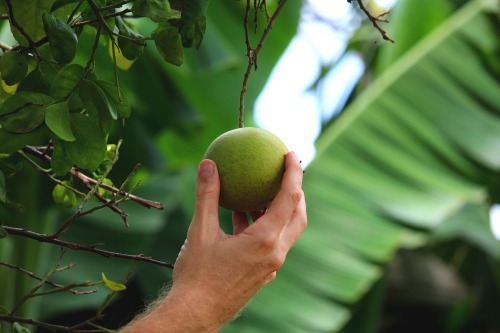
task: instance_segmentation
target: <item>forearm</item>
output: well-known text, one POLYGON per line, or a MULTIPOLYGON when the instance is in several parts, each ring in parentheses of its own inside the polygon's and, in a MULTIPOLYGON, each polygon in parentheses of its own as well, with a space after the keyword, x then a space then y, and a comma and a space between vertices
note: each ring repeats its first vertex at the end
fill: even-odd
POLYGON ((221 314, 207 301, 206 297, 199 294, 198 290, 192 290, 188 292, 183 292, 173 289, 169 293, 164 299, 151 306, 144 314, 139 316, 130 324, 119 331, 122 333, 216 333, 224 324, 221 314))

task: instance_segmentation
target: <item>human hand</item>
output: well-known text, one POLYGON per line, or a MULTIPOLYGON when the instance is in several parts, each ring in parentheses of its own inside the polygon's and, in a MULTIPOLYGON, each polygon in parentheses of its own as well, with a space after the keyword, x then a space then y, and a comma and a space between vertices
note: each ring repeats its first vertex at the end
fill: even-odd
POLYGON ((255 223, 249 224, 245 213, 233 212, 233 235, 226 234, 219 226, 218 211, 218 203, 220 187, 219 178, 215 163, 207 159, 200 163, 197 180, 196 203, 194 216, 185 241, 175 265, 173 285, 168 297, 182 297, 185 305, 192 304, 192 315, 198 317, 192 319, 203 321, 209 326, 204 327, 205 332, 218 329, 237 314, 254 294, 275 278, 276 272, 283 264, 287 253, 297 240, 307 225, 305 198, 301 188, 303 171, 295 153, 289 153, 286 157, 285 173, 283 179, 281 189, 265 213, 253 212, 249 213, 255 223))
POLYGON ((233 235, 228 235, 219 227, 218 206, 220 184, 216 166, 213 161, 205 160, 201 162, 198 170, 195 212, 184 244, 181 249, 174 268, 174 282, 166 298, 159 300, 145 312, 119 332, 124 333, 208 333, 217 331, 240 311, 254 294, 275 278, 276 272, 282 265, 289 250, 295 243, 307 225, 306 208, 304 195, 301 189, 303 171, 294 153, 289 153, 286 158, 285 171, 280 191, 270 205, 266 212, 250 212, 254 223, 249 224, 245 213, 233 212, 233 235))

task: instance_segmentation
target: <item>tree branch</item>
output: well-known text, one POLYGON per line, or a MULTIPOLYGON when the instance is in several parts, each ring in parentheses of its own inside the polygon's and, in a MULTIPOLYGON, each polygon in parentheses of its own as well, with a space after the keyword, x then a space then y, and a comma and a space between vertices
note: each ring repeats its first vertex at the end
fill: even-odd
POLYGON ((258 56, 279 14, 283 8, 287 1, 288 0, 281 0, 273 14, 269 19, 266 27, 256 47, 252 48, 250 42, 248 24, 248 19, 251 5, 250 0, 247 1, 244 20, 245 30, 245 37, 247 48, 247 52, 248 64, 244 76, 242 87, 240 94, 239 117, 239 128, 244 128, 244 101, 250 75, 253 66, 257 71, 257 64, 258 56))
POLYGON ((0 227, 10 234, 16 235, 36 240, 41 242, 54 244, 77 251, 82 251, 91 252, 107 258, 118 258, 146 262, 171 269, 175 268, 173 264, 154 259, 151 257, 141 254, 133 255, 113 252, 100 249, 97 248, 98 245, 86 245, 65 241, 51 237, 51 235, 37 233, 26 229, 6 226, 0 227))
MULTIPOLYGON (((382 19, 384 17, 390 13, 390 8, 378 15, 373 15, 366 7, 363 2, 363 0, 356 0, 358 3, 361 9, 372 23, 375 28, 379 31, 383 39, 391 42, 394 43, 394 40, 390 38, 387 34, 386 30, 385 30, 381 27, 379 23, 386 23, 390 22, 386 19, 382 19)), ((348 0, 349 4, 350 3, 354 0, 348 0)))
MULTIPOLYGON (((81 180, 83 184, 91 184, 96 185, 115 194, 120 195, 126 197, 135 202, 147 208, 154 208, 160 210, 164 210, 164 205, 161 203, 141 198, 127 192, 122 189, 118 189, 113 186, 105 184, 86 175, 79 171, 77 168, 74 167, 69 171, 72 176, 81 180)), ((25 146, 22 150, 26 153, 30 154, 48 162, 51 162, 51 157, 41 151, 35 147, 31 146, 25 146)))
POLYGON ((102 333, 107 331, 101 329, 79 330, 75 330, 70 327, 66 326, 62 326, 48 323, 26 318, 15 316, 0 314, 0 322, 3 321, 13 323, 17 322, 19 323, 31 325, 38 327, 43 328, 50 332, 62 332, 83 333, 102 333))
MULTIPOLYGON (((71 288, 75 287, 73 286, 70 287, 62 285, 46 280, 48 281, 44 281, 44 283, 53 287, 61 289, 66 289, 67 291, 72 293, 76 295, 84 294, 88 294, 97 292, 97 290, 79 291, 71 288)), ((27 270, 18 266, 3 262, 0 262, 0 265, 19 271, 29 276, 34 279, 39 281, 43 281, 43 279, 35 275, 34 273, 27 270)), ((80 286, 82 285, 77 285, 80 286)))

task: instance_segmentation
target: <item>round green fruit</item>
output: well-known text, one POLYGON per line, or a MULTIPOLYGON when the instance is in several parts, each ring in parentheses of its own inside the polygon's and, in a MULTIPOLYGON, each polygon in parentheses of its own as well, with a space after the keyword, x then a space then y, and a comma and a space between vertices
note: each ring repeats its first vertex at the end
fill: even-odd
POLYGON ((71 187, 71 183, 67 181, 63 181, 62 184, 56 184, 52 192, 53 199, 55 203, 61 206, 66 208, 70 208, 74 206, 76 204, 77 200, 75 193, 70 189, 67 186, 71 187))
POLYGON ((212 142, 205 153, 204 158, 212 160, 216 163, 220 178, 221 188, 219 205, 233 211, 259 211, 265 209, 276 195, 280 188, 285 168, 285 156, 289 151, 281 140, 270 132, 259 128, 246 127, 232 130, 222 134, 212 142))

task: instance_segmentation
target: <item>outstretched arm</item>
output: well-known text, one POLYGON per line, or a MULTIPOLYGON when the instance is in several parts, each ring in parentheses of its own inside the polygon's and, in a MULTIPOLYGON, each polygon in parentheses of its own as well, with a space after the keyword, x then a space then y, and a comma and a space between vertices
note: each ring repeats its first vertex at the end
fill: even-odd
POLYGON ((275 278, 276 272, 283 264, 287 253, 297 240, 307 225, 306 208, 302 185, 302 168, 294 153, 289 153, 286 157, 286 168, 280 192, 272 202, 268 210, 263 214, 255 212, 250 213, 254 222, 250 225, 244 213, 233 212, 233 235, 228 235, 219 227, 218 210, 218 203, 220 187, 219 178, 215 163, 209 160, 201 161, 198 171, 195 212, 184 244, 176 261, 172 288, 164 299, 159 301, 145 313, 123 329, 122 333, 148 332, 163 333, 174 333, 216 332, 225 324, 232 319, 261 288, 275 278))

